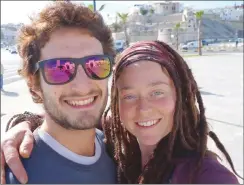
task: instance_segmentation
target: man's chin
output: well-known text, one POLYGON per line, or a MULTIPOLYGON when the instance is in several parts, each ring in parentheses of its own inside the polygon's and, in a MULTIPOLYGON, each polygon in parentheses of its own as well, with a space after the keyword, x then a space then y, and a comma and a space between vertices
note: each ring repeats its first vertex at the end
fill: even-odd
POLYGON ((85 130, 92 129, 96 128, 99 124, 100 123, 100 119, 97 119, 93 116, 91 116, 87 114, 87 115, 80 117, 82 116, 77 116, 74 120, 74 116, 71 118, 66 117, 66 121, 62 120, 64 121, 59 122, 61 126, 67 129, 72 130, 85 130))

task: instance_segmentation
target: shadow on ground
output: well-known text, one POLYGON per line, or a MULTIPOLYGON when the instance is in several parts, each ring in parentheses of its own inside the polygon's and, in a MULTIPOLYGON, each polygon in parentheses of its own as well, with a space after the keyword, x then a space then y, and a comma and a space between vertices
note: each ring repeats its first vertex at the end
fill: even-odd
POLYGON ((202 96, 203 95, 211 95, 221 97, 225 97, 222 95, 213 93, 201 90, 200 89, 202 89, 202 87, 199 87, 199 90, 202 96))
POLYGON ((206 118, 209 120, 211 120, 219 123, 223 123, 224 124, 233 126, 243 128, 243 125, 239 125, 237 124, 224 121, 214 119, 210 118, 206 118))
POLYGON ((2 90, 1 92, 1 96, 2 95, 8 96, 15 97, 19 96, 19 94, 15 92, 13 92, 2 90))
POLYGON ((201 95, 211 95, 220 97, 224 97, 225 96, 221 95, 209 92, 205 91, 202 91, 200 90, 201 95))

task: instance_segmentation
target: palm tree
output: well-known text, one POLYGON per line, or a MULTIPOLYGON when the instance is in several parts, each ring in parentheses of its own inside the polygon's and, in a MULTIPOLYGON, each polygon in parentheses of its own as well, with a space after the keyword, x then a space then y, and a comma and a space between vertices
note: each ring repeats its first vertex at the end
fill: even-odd
POLYGON ((149 10, 142 7, 140 9, 140 13, 143 17, 144 21, 143 19, 144 25, 144 30, 145 28, 145 23, 146 25, 145 16, 148 14, 149 10))
POLYGON ((117 13, 117 15, 120 19, 122 23, 124 28, 124 32, 126 40, 126 45, 129 46, 129 38, 127 32, 127 25, 128 15, 130 14, 126 13, 117 13))
POLYGON ((151 15, 155 13, 155 9, 151 8, 149 11, 151 15))
POLYGON ((115 23, 112 23, 111 27, 113 28, 114 32, 119 32, 117 31, 121 29, 121 25, 119 23, 113 22, 115 23))
POLYGON ((148 14, 149 10, 142 7, 140 9, 140 14, 144 16, 148 14))
MULTIPOLYGON (((88 7, 90 10, 94 11, 94 5, 93 4, 89 4, 88 7)), ((105 4, 103 4, 103 6, 102 4, 98 10, 99 11, 101 11, 105 8, 105 4)))
POLYGON ((202 17, 204 13, 204 11, 199 11, 195 13, 196 18, 198 21, 198 49, 199 55, 202 55, 202 47, 201 32, 201 27, 202 17))
POLYGON ((179 30, 181 26, 181 24, 179 23, 177 23, 174 28, 176 31, 176 48, 178 51, 178 44, 179 46, 178 42, 179 38, 178 40, 179 36, 179 30))

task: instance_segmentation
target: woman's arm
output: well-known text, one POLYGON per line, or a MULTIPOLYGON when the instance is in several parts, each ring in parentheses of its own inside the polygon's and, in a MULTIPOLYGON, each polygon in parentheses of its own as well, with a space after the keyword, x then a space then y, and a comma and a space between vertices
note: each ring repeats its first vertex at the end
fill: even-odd
POLYGON ((6 132, 1 141, 1 184, 5 184, 5 162, 7 164, 14 174, 18 180, 22 183, 27 183, 28 179, 26 172, 20 160, 19 155, 24 158, 28 158, 32 151, 34 138, 32 133, 38 126, 42 124, 43 120, 43 115, 37 115, 27 112, 23 114, 19 114, 12 117, 7 123, 6 132))

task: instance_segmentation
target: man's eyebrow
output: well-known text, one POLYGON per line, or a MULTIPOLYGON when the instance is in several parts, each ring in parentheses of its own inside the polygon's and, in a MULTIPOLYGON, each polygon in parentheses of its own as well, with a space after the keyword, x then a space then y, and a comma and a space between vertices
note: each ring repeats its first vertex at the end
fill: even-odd
MULTIPOLYGON (((151 86, 151 87, 159 85, 168 85, 168 86, 170 85, 166 82, 162 81, 154 81, 156 82, 152 82, 147 85, 147 86, 151 86)), ((118 89, 123 90, 130 90, 134 88, 131 86, 124 86, 118 89)))

